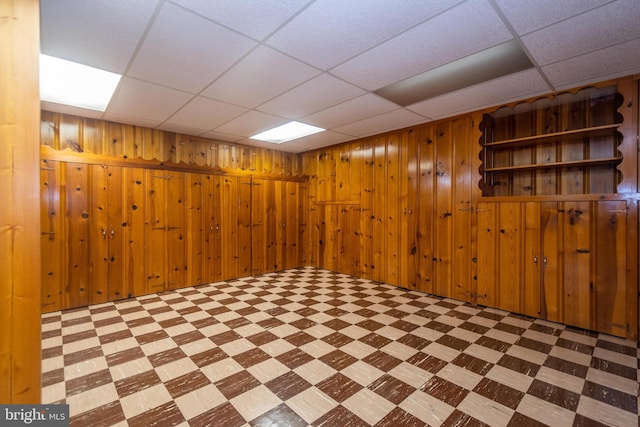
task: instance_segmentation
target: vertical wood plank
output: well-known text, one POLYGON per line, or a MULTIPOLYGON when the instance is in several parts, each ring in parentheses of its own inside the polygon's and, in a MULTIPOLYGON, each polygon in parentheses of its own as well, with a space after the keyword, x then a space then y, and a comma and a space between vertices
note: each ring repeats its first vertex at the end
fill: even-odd
POLYGON ((374 172, 375 168, 374 155, 374 145, 371 139, 367 139, 362 142, 362 168, 363 168, 361 180, 362 184, 360 225, 362 236, 360 242, 360 255, 361 273, 362 277, 369 279, 373 278, 373 269, 374 265, 373 254, 373 239, 375 218, 373 209, 375 202, 375 193, 374 172))
POLYGON ((526 202, 522 204, 523 243, 522 263, 523 275, 523 287, 519 304, 521 313, 533 317, 541 317, 541 284, 543 279, 541 274, 542 260, 542 252, 541 244, 542 240, 541 227, 541 204, 537 202, 526 202))
POLYGON ((627 269, 627 201, 600 201, 595 203, 595 217, 594 256, 595 264, 594 278, 595 294, 595 330, 626 338, 628 325, 627 314, 627 283, 626 279, 627 269))
POLYGON ((472 202, 472 186, 474 181, 471 168, 475 142, 471 140, 473 122, 470 117, 454 121, 453 126, 453 180, 452 184, 453 200, 453 206, 452 255, 453 259, 452 296, 457 299, 470 302, 473 298, 471 286, 472 272, 471 232, 473 207, 472 202))
POLYGON ((167 204, 167 236, 168 256, 167 289, 178 289, 186 286, 186 272, 187 268, 186 251, 186 196, 185 192, 186 178, 186 173, 170 171, 168 174, 168 181, 165 187, 167 204))
POLYGON ((67 162, 66 167, 67 185, 66 189, 68 232, 68 262, 68 281, 64 295, 64 308, 71 308, 85 306, 91 302, 90 266, 90 248, 89 244, 90 234, 90 186, 88 165, 67 162))
POLYGON ((61 300, 62 294, 66 280, 66 263, 64 256, 66 251, 65 210, 65 194, 62 188, 64 184, 63 177, 64 164, 54 161, 42 160, 40 173, 41 179, 40 195, 41 201, 41 212, 40 216, 41 224, 41 271, 42 301, 41 306, 43 312, 52 312, 62 309, 61 300))
POLYGON ((434 167, 435 155, 434 126, 428 126, 421 129, 418 150, 419 161, 418 206, 417 245, 418 256, 417 277, 417 289, 425 292, 433 293, 434 247, 434 225, 435 203, 433 195, 435 178, 434 167))
POLYGON ((108 167, 104 165, 89 165, 90 187, 89 193, 90 201, 90 217, 91 231, 89 239, 90 271, 90 303, 95 304, 106 302, 109 296, 108 288, 109 284, 109 228, 109 195, 108 167))
POLYGON ((452 201, 453 195, 452 180, 453 142, 452 133, 452 122, 446 122, 438 125, 435 130, 436 155, 435 200, 435 229, 434 234, 435 238, 434 255, 434 292, 438 295, 449 297, 453 295, 452 284, 452 244, 453 210, 452 201))
POLYGON ((193 173, 186 174, 187 185, 186 204, 187 202, 186 217, 187 231, 186 235, 187 253, 186 257, 187 263, 187 274, 186 285, 191 286, 205 283, 204 273, 205 267, 205 239, 209 232, 204 229, 204 211, 203 200, 205 192, 205 175, 193 173))
POLYGON ((108 293, 108 300, 113 301, 129 297, 130 291, 127 286, 123 255, 124 253, 126 222, 126 216, 124 210, 124 199, 123 174, 122 167, 114 166, 109 166, 107 176, 109 196, 108 197, 108 214, 109 232, 108 255, 108 262, 109 280, 107 289, 108 293))
POLYGON ((571 325, 589 329, 593 329, 592 317, 594 300, 594 292, 592 280, 592 229, 593 225, 592 221, 593 217, 591 202, 562 202, 560 211, 562 224, 561 260, 563 267, 563 307, 564 313, 563 322, 571 325))
POLYGON ((385 282, 386 276, 386 257, 388 253, 385 246, 386 242, 386 210, 387 206, 386 199, 386 145, 383 138, 375 138, 373 144, 373 160, 374 164, 373 173, 373 191, 374 189, 373 198, 372 215, 374 219, 373 225, 372 242, 373 253, 371 267, 372 265, 372 280, 385 282))
POLYGON ((166 208, 168 202, 166 194, 167 183, 169 176, 167 172, 151 170, 146 170, 146 185, 147 195, 145 213, 147 217, 146 224, 146 233, 145 237, 147 249, 145 253, 146 257, 146 268, 147 280, 146 293, 153 293, 165 291, 167 287, 168 278, 166 272, 169 250, 166 235, 166 231, 169 223, 166 208))
POLYGON ((517 202, 504 202, 498 204, 497 211, 498 216, 497 251, 497 302, 496 307, 510 311, 521 312, 520 302, 522 298, 523 279, 521 269, 523 261, 522 257, 521 204, 517 202))
POLYGON ((0 38, 3 42, 0 51, 0 142, 0 193, 3 199, 0 210, 0 269, 3 278, 0 282, 0 369, 0 402, 7 404, 40 404, 41 392, 41 320, 40 316, 41 294, 39 179, 39 130, 40 103, 38 92, 39 14, 39 2, 35 0, 5 0, 0 3, 0 14, 2 21, 0 28, 0 38))
POLYGON ((386 262, 385 269, 385 282, 396 286, 400 285, 399 270, 400 264, 399 260, 400 256, 400 219, 402 216, 402 209, 406 208, 406 200, 400 200, 400 187, 399 154, 400 137, 398 133, 390 134, 386 139, 386 146, 387 150, 386 163, 386 200, 387 208, 385 217, 386 239, 384 243, 384 247, 386 254, 384 258, 386 262))
POLYGON ((222 214, 221 207, 223 203, 222 199, 223 177, 218 176, 206 175, 204 181, 204 193, 205 241, 205 251, 204 278, 206 283, 218 282, 222 280, 222 234, 221 230, 222 226, 222 214))
POLYGON ((123 254, 123 270, 125 274, 125 287, 128 296, 134 296, 144 295, 147 289, 146 262, 147 245, 146 236, 147 189, 146 178, 146 170, 139 168, 123 168, 124 200, 123 204, 126 226, 123 230, 123 239, 124 243, 123 254))
POLYGON ((497 295, 498 276, 497 275, 497 250, 498 246, 497 235, 498 220, 497 215, 496 208, 499 204, 480 202, 477 206, 477 257, 477 300, 478 304, 489 306, 496 306, 498 302, 497 295))
POLYGON ((239 183, 238 188, 238 214, 237 218, 238 240, 238 277, 244 277, 251 274, 251 263, 252 258, 251 254, 252 246, 251 242, 252 226, 251 208, 252 178, 248 177, 243 177, 238 179, 239 183))
POLYGON ((541 203, 542 257, 538 262, 542 262, 542 275, 543 279, 542 283, 541 304, 541 317, 546 320, 561 322, 564 314, 562 281, 563 271, 560 249, 561 240, 560 236, 565 225, 561 221, 558 203, 552 202, 541 203))

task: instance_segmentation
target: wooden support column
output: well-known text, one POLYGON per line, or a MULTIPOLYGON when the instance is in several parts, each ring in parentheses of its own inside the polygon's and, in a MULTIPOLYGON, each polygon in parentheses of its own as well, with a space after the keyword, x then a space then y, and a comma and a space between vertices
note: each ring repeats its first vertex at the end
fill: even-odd
POLYGON ((41 391, 40 246, 39 168, 40 136, 40 111, 38 71, 39 49, 39 0, 0 0, 0 99, 0 404, 40 404, 41 391))

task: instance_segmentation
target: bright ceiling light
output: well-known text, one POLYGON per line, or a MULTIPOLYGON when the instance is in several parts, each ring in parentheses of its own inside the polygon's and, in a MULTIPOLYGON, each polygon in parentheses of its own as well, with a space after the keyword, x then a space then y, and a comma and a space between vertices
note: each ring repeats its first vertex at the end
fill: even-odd
POLYGON ((40 100, 100 111, 105 110, 120 80, 120 75, 69 61, 41 54, 40 59, 40 100))
POLYGON ((325 129, 298 122, 293 121, 250 137, 252 139, 260 140, 277 144, 286 142, 314 134, 325 130, 325 129))

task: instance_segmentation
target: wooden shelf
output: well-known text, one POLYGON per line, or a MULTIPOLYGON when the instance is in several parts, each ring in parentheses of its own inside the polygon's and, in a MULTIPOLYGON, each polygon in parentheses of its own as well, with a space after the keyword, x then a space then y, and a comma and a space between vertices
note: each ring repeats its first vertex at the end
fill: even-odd
POLYGON ((604 158, 581 160, 545 163, 531 164, 489 168, 485 169, 485 172, 510 172, 524 170, 553 169, 556 168, 565 168, 585 166, 607 165, 608 164, 614 165, 620 162, 623 158, 615 157, 608 158, 604 158))
POLYGON ((518 146, 538 145, 546 142, 567 141, 589 137, 610 136, 621 124, 611 124, 607 125, 573 130, 532 136, 485 143, 481 145, 486 148, 496 149, 503 148, 510 148, 518 146))

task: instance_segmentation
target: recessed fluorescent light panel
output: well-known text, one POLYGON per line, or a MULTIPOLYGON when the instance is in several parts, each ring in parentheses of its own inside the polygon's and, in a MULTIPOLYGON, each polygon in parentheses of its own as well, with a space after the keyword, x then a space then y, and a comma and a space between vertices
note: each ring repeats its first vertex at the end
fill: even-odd
POLYGON ((286 142, 314 134, 325 130, 325 129, 298 122, 293 121, 288 123, 250 137, 249 138, 278 144, 286 142))
POLYGON ((73 62, 41 54, 40 59, 40 100, 100 111, 105 110, 120 80, 120 75, 73 62))
POLYGON ((515 39, 493 47, 418 75, 387 86, 376 91, 375 93, 402 106, 406 106, 450 92, 488 81, 534 67, 515 39))

